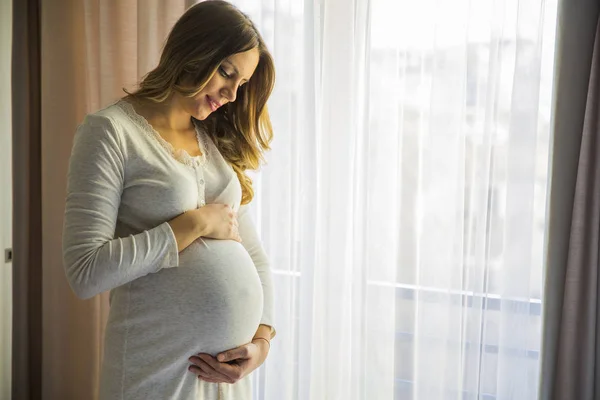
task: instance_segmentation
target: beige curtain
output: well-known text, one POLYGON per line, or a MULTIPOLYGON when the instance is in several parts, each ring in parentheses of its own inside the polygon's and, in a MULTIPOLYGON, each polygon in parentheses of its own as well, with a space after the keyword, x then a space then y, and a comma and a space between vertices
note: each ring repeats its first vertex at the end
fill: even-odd
POLYGON ((549 227, 548 231, 542 354, 540 398, 544 400, 585 400, 600 399, 600 327, 600 254, 599 250, 600 228, 600 4, 597 0, 570 0, 560 2, 557 37, 555 96, 551 166, 552 171, 549 198, 549 227))
POLYGON ((11 362, 12 356, 11 352, 12 322, 12 271, 10 263, 5 263, 4 249, 12 248, 12 192, 11 188, 12 184, 11 150, 12 146, 11 133, 11 76, 12 8, 12 2, 7 0, 0 0, 0 336, 0 399, 9 399, 11 394, 11 362))
POLYGON ((13 400, 41 398, 42 367, 40 361, 42 354, 42 266, 41 253, 42 243, 41 220, 41 107, 40 94, 41 90, 40 53, 40 9, 38 0, 13 1, 13 32, 11 72, 11 102, 13 193, 13 229, 12 233, 14 254, 12 276, 13 282, 12 288, 13 296, 11 388, 13 400))
POLYGON ((108 298, 106 294, 87 301, 78 300, 71 291, 64 276, 61 252, 61 239, 67 167, 74 133, 85 114, 106 106, 123 95, 122 87, 131 87, 157 63, 162 45, 170 28, 191 2, 183 0, 112 1, 90 0, 46 0, 41 3, 42 99, 42 214, 43 338, 42 375, 44 399, 95 399, 97 395, 102 354, 103 330, 108 314, 108 298))

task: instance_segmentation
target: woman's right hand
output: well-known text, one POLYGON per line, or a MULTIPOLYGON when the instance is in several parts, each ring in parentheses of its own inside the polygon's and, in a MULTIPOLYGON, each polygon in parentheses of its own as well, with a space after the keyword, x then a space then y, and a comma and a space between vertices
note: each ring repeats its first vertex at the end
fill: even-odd
POLYGON ((237 215, 228 205, 222 204, 209 204, 197 209, 190 210, 176 217, 168 222, 175 236, 179 253, 200 237, 207 237, 217 239, 226 239, 242 242, 238 232, 238 226, 237 215))
POLYGON ((237 214, 234 211, 229 205, 223 204, 208 204, 196 210, 196 215, 199 220, 198 222, 201 227, 202 235, 200 236, 216 239, 224 239, 235 240, 241 243, 242 239, 239 235, 238 228, 237 214))

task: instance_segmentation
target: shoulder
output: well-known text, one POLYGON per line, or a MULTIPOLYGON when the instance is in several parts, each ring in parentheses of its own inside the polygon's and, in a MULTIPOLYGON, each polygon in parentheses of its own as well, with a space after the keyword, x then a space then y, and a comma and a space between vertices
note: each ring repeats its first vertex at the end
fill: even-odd
POLYGON ((124 142, 124 132, 131 130, 131 120, 121 105, 121 101, 118 101, 100 110, 86 115, 78 127, 77 132, 77 136, 86 135, 93 135, 96 140, 109 140, 115 142, 121 146, 124 142))
POLYGON ((126 125, 127 117, 117 102, 95 112, 86 115, 83 120, 77 128, 74 140, 74 145, 82 151, 86 149, 89 151, 95 151, 109 148, 120 153, 126 153, 126 146, 123 132, 127 129, 126 125))
POLYGON ((95 127, 104 128, 109 131, 116 131, 120 130, 121 126, 127 122, 127 116, 119 104, 119 101, 93 113, 87 114, 79 127, 95 127))

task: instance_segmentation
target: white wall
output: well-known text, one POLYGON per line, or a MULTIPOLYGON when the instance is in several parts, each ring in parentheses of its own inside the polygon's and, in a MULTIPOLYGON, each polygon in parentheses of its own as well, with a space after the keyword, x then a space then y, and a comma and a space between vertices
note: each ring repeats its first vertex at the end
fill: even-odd
POLYGON ((9 399, 11 391, 11 341, 12 319, 12 264, 4 262, 4 253, 6 248, 12 247, 12 168, 11 85, 12 17, 12 0, 0 0, 0 399, 9 399))

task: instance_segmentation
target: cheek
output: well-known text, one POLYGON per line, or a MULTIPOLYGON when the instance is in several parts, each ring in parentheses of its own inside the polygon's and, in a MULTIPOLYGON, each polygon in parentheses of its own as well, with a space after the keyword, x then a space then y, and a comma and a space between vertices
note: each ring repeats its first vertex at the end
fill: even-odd
POLYGON ((218 76, 218 71, 211 79, 207 84, 202 91, 203 95, 209 94, 213 94, 218 91, 218 89, 221 84, 221 78, 219 74, 218 76))
POLYGON ((195 110, 199 108, 204 106, 206 102, 206 98, 207 92, 204 90, 192 98, 189 99, 189 103, 188 104, 189 108, 195 110))
POLYGON ((199 120, 204 120, 208 115, 212 113, 212 111, 206 100, 206 94, 204 91, 199 94, 190 100, 188 104, 188 113, 192 115, 195 118, 199 120))
POLYGON ((196 109, 203 106, 205 103, 206 94, 204 93, 200 93, 200 94, 194 97, 193 100, 193 108, 196 109))

